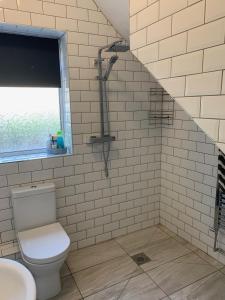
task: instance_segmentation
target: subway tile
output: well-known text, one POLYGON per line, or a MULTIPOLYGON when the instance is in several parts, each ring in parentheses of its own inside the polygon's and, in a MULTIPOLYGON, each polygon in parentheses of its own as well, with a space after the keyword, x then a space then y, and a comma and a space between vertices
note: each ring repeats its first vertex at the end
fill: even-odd
POLYGON ((188 5, 191 5, 197 2, 202 1, 200 0, 188 0, 188 5))
POLYGON ((171 59, 167 59, 163 60, 159 60, 161 61, 151 63, 147 65, 147 69, 155 76, 155 78, 159 79, 164 78, 168 78, 170 77, 171 69, 171 59))
POLYGON ((66 18, 56 17, 56 29, 62 30, 73 31, 77 31, 77 21, 75 20, 70 19, 66 18))
POLYGON ((203 131, 207 133, 208 136, 215 141, 219 140, 218 139, 219 127, 219 122, 218 120, 208 119, 194 119, 196 123, 203 131))
POLYGON ((9 186, 10 185, 14 185, 27 183, 31 182, 31 173, 29 172, 27 173, 23 173, 8 175, 7 177, 9 186))
POLYGON ((169 94, 173 97, 180 97, 184 96, 185 90, 185 78, 183 77, 173 77, 175 78, 167 79, 163 79, 159 80, 160 83, 169 94))
POLYGON ((79 20, 83 20, 87 21, 88 19, 88 10, 86 9, 75 7, 67 6, 67 18, 75 19, 79 20))
POLYGON ((176 35, 166 39, 159 42, 159 59, 162 59, 171 57, 176 56, 180 54, 182 54, 186 52, 187 34, 188 33, 182 33, 177 35, 176 35), (176 45, 176 47, 173 46, 176 45))
POLYGON ((157 21, 158 21, 159 15, 159 2, 155 2, 155 3, 150 6, 149 6, 137 14, 137 29, 139 30, 150 25, 151 24, 157 21))
POLYGON ((225 119, 225 96, 209 96, 207 97, 202 97, 201 102, 201 117, 204 118, 225 119))
POLYGON ((203 52, 204 51, 198 51, 189 54, 185 54, 180 56, 174 57, 172 60, 172 71, 171 75, 175 77, 176 76, 188 75, 191 74, 200 73, 202 72, 203 52))
POLYGON ((43 3, 43 8, 44 14, 49 15, 61 17, 66 17, 66 6, 64 5, 57 4, 46 2, 43 3))
MULTIPOLYGON (((18 2, 17 0, 18 8, 19 10, 31 12, 38 13, 43 13, 42 7, 42 3, 44 2, 37 0, 19 0, 18 2)), ((8 2, 10 2, 9 0, 8 2)))
POLYGON ((17 9, 17 1, 15 0, 2 0, 0 4, 0 7, 5 8, 13 9, 17 9))
POLYGON ((148 27, 147 34, 147 42, 152 44, 153 43, 171 36, 171 21, 172 21, 171 17, 168 17, 155 23, 148 27))
POLYGON ((0 8, 0 21, 3 22, 4 21, 4 17, 3 10, 4 9, 0 8))
POLYGON ((97 6, 93 0, 77 0, 77 3, 78 7, 86 8, 89 9, 93 10, 97 10, 97 6))
POLYGON ((225 143, 225 122, 224 120, 220 120, 219 127, 219 142, 224 143, 225 143))
MULTIPOLYGON (((103 24, 99 24, 99 34, 102 35, 108 36, 111 37, 116 37, 117 35, 117 33, 114 28, 110 25, 103 24)), ((93 22, 92 24, 94 24, 93 22)))
POLYGON ((133 33, 137 31, 137 16, 135 15, 131 17, 130 18, 130 33, 133 33))
POLYGON ((54 0, 56 1, 51 0, 51 1, 48 2, 55 2, 55 3, 67 5, 72 6, 77 6, 77 2, 73 0, 54 0))
POLYGON ((209 22, 225 16, 225 4, 223 0, 206 0, 206 18, 205 16, 206 22, 209 22))
POLYGON ((182 98, 177 98, 176 101, 191 117, 199 117, 200 115, 200 97, 184 97, 182 98))
MULTIPOLYGON (((97 34, 98 32, 98 24, 93 23, 89 22, 83 21, 78 20, 78 28, 79 32, 87 33, 92 34, 97 34)), ((75 31, 76 31, 75 27, 74 30, 75 31)))
POLYGON ((31 22, 30 13, 26 12, 19 11, 6 9, 4 10, 5 22, 6 22, 14 24, 31 25, 31 22))
POLYGON ((225 69, 225 63, 224 59, 225 55, 225 45, 222 45, 214 47, 206 49, 205 48, 204 55, 204 63, 203 68, 204 72, 218 70, 225 69))
POLYGON ((187 7, 187 0, 172 0, 169 2, 166 0, 161 0, 160 3, 160 18, 163 18, 169 15, 171 15, 178 11, 183 9, 183 8, 187 7))
POLYGON ((130 36, 130 39, 131 49, 134 50, 138 48, 140 48, 146 45, 147 39, 147 33, 146 28, 145 28, 141 30, 136 32, 130 36))
POLYGON ((186 89, 185 94, 188 96, 196 96, 213 95, 220 94, 221 90, 221 83, 222 73, 220 72, 210 72, 208 73, 202 73, 200 74, 187 76, 186 81, 186 89))
POLYGON ((19 165, 19 172, 25 172, 41 170, 42 169, 42 165, 41 160, 30 160, 32 161, 28 161, 20 162, 19 165))
POLYGON ((48 170, 44 170, 36 171, 32 172, 32 182, 53 179, 53 170, 51 169, 46 169, 48 170))
POLYGON ((142 10, 147 7, 148 2, 146 1, 148 0, 141 0, 137 1, 135 0, 131 0, 130 3, 130 14, 131 16, 142 10))
POLYGON ((89 10, 88 14, 89 16, 89 21, 92 22, 103 24, 107 24, 108 22, 107 18, 105 17, 101 11, 99 12, 93 10, 89 10))
POLYGON ((225 94, 225 71, 223 71, 223 77, 222 90, 222 94, 225 94))
POLYGON ((55 28, 55 17, 51 16, 42 15, 42 14, 31 13, 31 21, 33 26, 44 27, 51 28, 55 28))
POLYGON ((209 47, 211 47, 216 45, 223 44, 224 41, 225 27, 224 25, 225 23, 224 19, 209 23, 191 30, 188 33, 188 51, 194 51, 199 49, 203 49, 209 47))
POLYGON ((172 29, 172 33, 175 34, 185 31, 203 24, 204 22, 205 7, 205 3, 204 1, 200 1, 200 2, 185 9, 173 15, 172 29))
POLYGON ((0 175, 5 175, 9 174, 18 173, 18 163, 10 163, 6 164, 1 164, 0 167, 0 175))

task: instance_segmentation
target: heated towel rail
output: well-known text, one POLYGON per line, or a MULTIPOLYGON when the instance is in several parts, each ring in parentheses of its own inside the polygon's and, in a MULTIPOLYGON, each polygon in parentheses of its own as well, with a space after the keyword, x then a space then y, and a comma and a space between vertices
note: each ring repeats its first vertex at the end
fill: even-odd
POLYGON ((216 195, 215 204, 214 225, 214 230, 215 234, 214 245, 214 251, 217 251, 223 254, 225 254, 224 250, 217 246, 218 242, 218 236, 220 229, 224 229, 225 231, 225 154, 220 150, 219 149, 218 164, 218 171, 217 180, 216 195))

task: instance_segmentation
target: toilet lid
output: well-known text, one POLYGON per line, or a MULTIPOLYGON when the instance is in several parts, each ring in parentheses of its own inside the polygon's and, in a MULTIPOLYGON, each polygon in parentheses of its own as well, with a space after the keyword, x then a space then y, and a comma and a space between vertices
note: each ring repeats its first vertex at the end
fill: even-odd
POLYGON ((68 249, 70 245, 70 240, 67 234, 59 223, 51 224, 32 229, 20 232, 18 232, 18 238, 22 254, 25 259, 30 262, 36 264, 43 264, 53 262, 61 258, 65 253, 68 249))

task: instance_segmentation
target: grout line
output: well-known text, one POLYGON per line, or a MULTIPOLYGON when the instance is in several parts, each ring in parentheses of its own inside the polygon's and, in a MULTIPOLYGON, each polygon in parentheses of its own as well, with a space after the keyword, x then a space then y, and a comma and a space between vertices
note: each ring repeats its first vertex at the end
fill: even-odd
MULTIPOLYGON (((198 249, 193 252, 204 261, 208 263, 209 265, 214 267, 215 268, 219 271, 219 270, 223 269, 224 266, 221 262, 222 266, 221 267, 217 267, 211 263, 209 262, 200 255, 197 253, 200 249, 198 249)), ((215 259, 207 254, 207 253, 201 250, 203 253, 209 256, 209 258, 213 259, 218 262, 221 263, 215 259)))
MULTIPOLYGON (((119 295, 116 300, 119 300, 126 288, 131 278, 130 277, 127 281, 127 282, 124 287, 121 291, 119 295)), ((133 278, 135 278, 134 276, 133 278)), ((139 276, 139 275, 138 274, 138 276, 139 276)))
POLYGON ((76 274, 89 269, 103 264, 109 262, 118 258, 125 257, 127 256, 126 252, 125 254, 120 255, 106 260, 98 263, 94 265, 92 265, 78 271, 73 272, 70 274, 76 274))
MULTIPOLYGON (((128 281, 131 279, 132 279, 139 276, 143 274, 144 273, 141 273, 137 275, 134 275, 128 278, 123 280, 124 281, 114 283, 111 285, 107 287, 97 291, 86 296, 83 296, 83 294, 81 294, 83 298, 89 297, 93 295, 95 295, 106 290, 115 286, 123 282, 128 281)), ((105 300, 107 300, 106 298, 105 300)))
POLYGON ((84 299, 84 297, 75 279, 73 275, 71 274, 72 277, 76 287, 77 287, 77 289, 79 292, 82 298, 80 299, 84 299))
MULTIPOLYGON (((187 49, 187 52, 175 55, 176 56, 171 56, 173 57, 177 57, 189 54, 200 51, 205 50, 206 50, 220 46, 224 45, 224 41, 215 45, 209 46, 205 48, 202 49, 202 48, 197 49, 189 51, 187 49)), ((162 39, 162 40, 157 41, 153 43, 147 44, 146 45, 139 48, 133 50, 140 50, 146 48, 147 46, 154 45, 156 43, 158 43, 165 40, 170 38, 173 37, 172 35, 171 37, 162 39)), ((159 58, 158 56, 158 60, 150 61, 145 63, 144 65, 154 62, 159 62, 157 61, 163 60, 167 58, 170 58, 168 57, 159 59, 159 58)), ((187 31, 182 32, 184 33, 187 31)))
MULTIPOLYGON (((220 17, 216 19, 210 21, 206 23, 204 23, 200 25, 198 25, 194 27, 192 27, 186 30, 182 31, 170 36, 171 37, 167 37, 160 40, 160 42, 162 41, 178 35, 180 34, 184 34, 186 32, 192 31, 194 29, 199 28, 206 25, 210 24, 214 22, 216 22, 225 18, 224 17, 223 15, 222 17, 220 17)), ((172 16, 177 13, 175 13, 173 14, 168 16, 155 22, 140 29, 139 29, 133 33, 132 32, 131 36, 136 33, 144 29, 145 28, 152 26, 152 25, 157 23, 162 20, 168 18, 166 17, 172 16)), ((151 44, 148 44, 144 46, 139 48, 133 49, 131 51, 138 49, 144 48, 145 47, 151 44)), ((211 48, 210 46, 209 48, 211 48)))
MULTIPOLYGON (((152 281, 166 296, 170 296, 156 283, 150 275, 149 273, 145 272, 145 273, 152 281)), ((163 298, 162 297, 162 299, 163 299, 163 298)))
POLYGON ((203 277, 197 280, 192 283, 188 284, 181 288, 168 295, 169 296, 171 296, 176 293, 183 290, 184 289, 202 280, 212 275, 217 273, 219 271, 217 270, 212 272, 211 272, 203 277))

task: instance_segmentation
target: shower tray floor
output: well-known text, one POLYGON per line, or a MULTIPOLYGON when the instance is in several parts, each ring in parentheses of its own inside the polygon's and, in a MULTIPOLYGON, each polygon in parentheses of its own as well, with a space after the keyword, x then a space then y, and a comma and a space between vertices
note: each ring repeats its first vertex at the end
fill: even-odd
POLYGON ((52 299, 57 300, 140 300, 190 300, 194 299, 203 300, 225 299, 225 269, 223 265, 189 243, 177 236, 161 225, 158 225, 92 246, 71 252, 62 270, 62 290, 60 294, 52 299), (146 254, 150 259, 141 265, 136 264, 132 258, 136 255, 142 253, 146 254))

